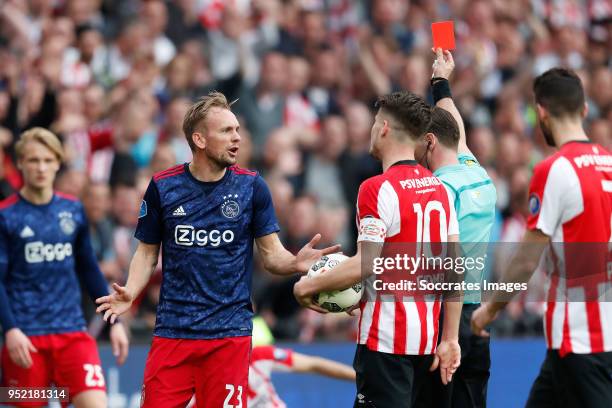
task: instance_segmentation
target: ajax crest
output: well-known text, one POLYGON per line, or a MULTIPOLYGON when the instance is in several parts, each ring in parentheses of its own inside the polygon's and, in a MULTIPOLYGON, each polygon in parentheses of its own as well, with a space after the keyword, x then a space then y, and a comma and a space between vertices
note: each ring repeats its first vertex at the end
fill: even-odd
POLYGON ((236 218, 240 213, 240 207, 237 201, 233 200, 239 197, 237 194, 229 195, 223 196, 224 201, 221 207, 221 211, 224 216, 229 219, 236 218))
POLYGON ((76 223, 72 217, 72 213, 70 212, 64 211, 59 213, 59 217, 60 219, 59 223, 62 230, 66 235, 70 235, 75 231, 76 227, 76 223))

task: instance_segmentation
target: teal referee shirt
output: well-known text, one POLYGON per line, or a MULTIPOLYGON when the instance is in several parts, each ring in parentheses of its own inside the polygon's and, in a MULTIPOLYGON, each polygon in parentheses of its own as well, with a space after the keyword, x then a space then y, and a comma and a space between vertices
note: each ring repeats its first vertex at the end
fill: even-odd
MULTIPOLYGON (((478 162, 475 157, 469 154, 459 153, 458 158, 459 164, 445 166, 437 169, 434 173, 446 186, 455 208, 458 220, 461 246, 465 259, 471 258, 475 259, 480 258, 486 261, 487 248, 495 216, 496 194, 495 186, 485 170, 478 162)), ((470 269, 466 269, 465 281, 482 284, 484 269, 476 266, 470 269)), ((464 303, 480 303, 480 291, 465 291, 464 296, 464 303)))

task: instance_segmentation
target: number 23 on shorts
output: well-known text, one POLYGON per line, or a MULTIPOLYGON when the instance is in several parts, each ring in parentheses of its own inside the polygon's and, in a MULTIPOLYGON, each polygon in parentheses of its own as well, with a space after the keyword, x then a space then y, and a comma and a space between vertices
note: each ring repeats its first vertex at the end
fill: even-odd
POLYGON ((105 384, 105 380, 103 375, 101 366, 96 364, 84 364, 83 367, 86 373, 85 378, 85 385, 88 387, 103 387, 105 384))
POLYGON ((243 397, 243 386, 236 387, 231 384, 226 384, 225 387, 228 392, 223 404, 223 408, 243 408, 243 403, 242 405, 243 397), (239 404, 235 405, 230 404, 233 398, 234 394, 236 394, 235 398, 239 404))

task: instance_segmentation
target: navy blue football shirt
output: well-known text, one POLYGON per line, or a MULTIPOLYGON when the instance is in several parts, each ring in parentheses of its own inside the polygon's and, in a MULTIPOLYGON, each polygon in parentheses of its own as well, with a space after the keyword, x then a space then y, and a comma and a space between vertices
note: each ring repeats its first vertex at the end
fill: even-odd
POLYGON ((270 193, 266 184, 257 173, 234 166, 229 168, 218 182, 200 182, 190 173, 188 164, 182 164, 155 175, 149 185, 141 206, 139 220, 135 235, 140 241, 149 244, 161 244, 163 277, 154 335, 162 337, 204 339, 251 335, 252 328, 252 309, 250 296, 251 288, 253 243, 254 239, 279 231, 270 193))
POLYGON ((85 330, 85 322, 81 308, 81 292, 77 273, 81 275, 89 295, 94 299, 108 294, 107 284, 99 269, 91 246, 88 223, 81 203, 74 198, 56 193, 48 204, 38 205, 29 202, 17 193, 0 203, 0 324, 5 332, 17 326, 27 335, 38 335, 78 331, 85 330))

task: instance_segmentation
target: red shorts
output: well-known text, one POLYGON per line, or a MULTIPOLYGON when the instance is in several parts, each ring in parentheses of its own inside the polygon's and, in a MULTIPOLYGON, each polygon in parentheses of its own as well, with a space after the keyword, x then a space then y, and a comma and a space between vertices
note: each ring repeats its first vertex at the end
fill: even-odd
POLYGON ((195 393, 197 407, 216 408, 247 408, 248 371, 251 347, 251 336, 217 339, 207 339, 197 340, 154 337, 145 368, 141 399, 141 408, 184 408, 195 393))
MULTIPOLYGON (((54 383, 57 387, 68 387, 70 399, 81 392, 89 390, 106 390, 97 347, 95 340, 88 334, 84 332, 72 332, 70 333, 54 334, 34 336, 28 336, 33 345, 39 351, 30 353, 34 365, 27 369, 17 366, 10 357, 6 346, 3 347, 1 360, 2 370, 2 387, 47 387, 54 383)), ((11 403, 11 405, 29 407, 47 406, 47 403, 11 403)))

